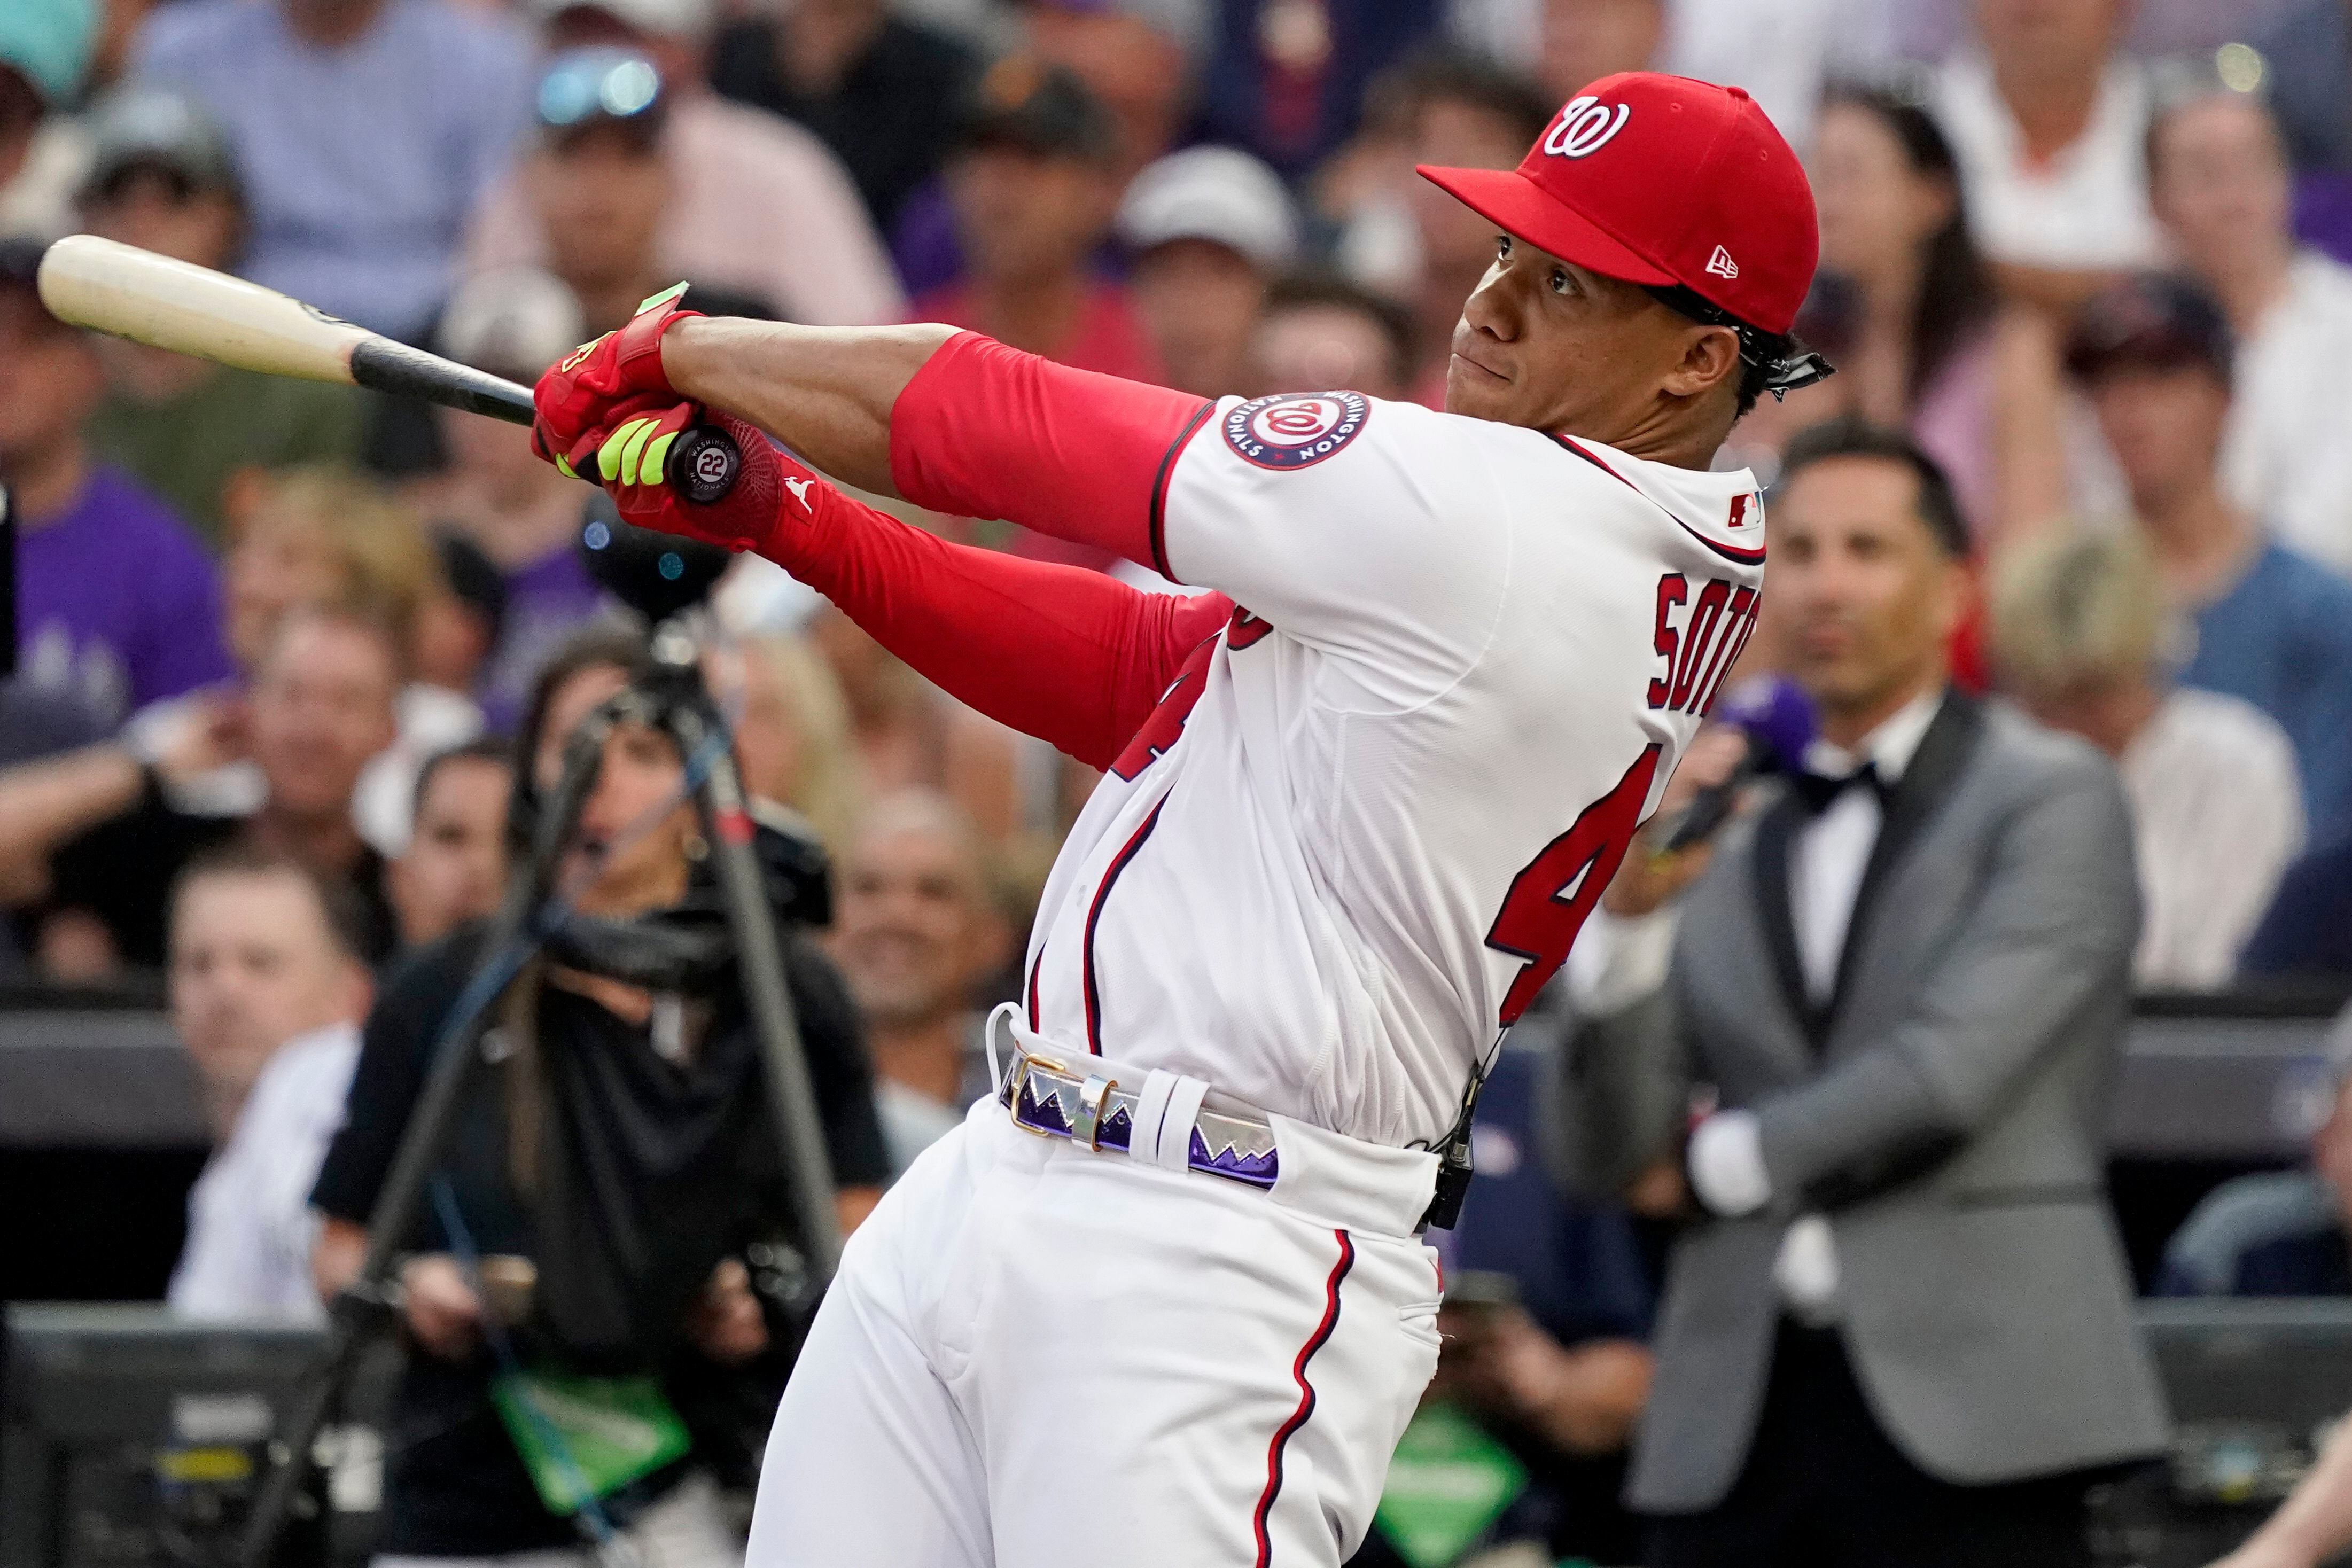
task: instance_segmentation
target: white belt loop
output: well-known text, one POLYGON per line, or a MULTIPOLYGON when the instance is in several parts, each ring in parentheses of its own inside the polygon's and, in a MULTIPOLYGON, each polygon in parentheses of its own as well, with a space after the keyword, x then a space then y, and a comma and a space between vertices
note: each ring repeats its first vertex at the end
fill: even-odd
POLYGON ((1192 1134, 1209 1085, 1203 1080, 1155 1071, 1147 1078, 1147 1094, 1153 1080, 1165 1076, 1171 1080, 1163 1112, 1152 1121, 1148 1158, 1160 1167, 1179 1172, 1189 1171, 1192 1134))
POLYGON ((1157 1069, 1149 1071, 1139 1089, 1129 1144, 1129 1157, 1156 1164, 1159 1134, 1165 1121, 1170 1098, 1181 1082, 1178 1074, 1157 1069))
MULTIPOLYGON (((983 1039, 991 1073, 992 1093, 1001 1096, 1005 1082, 1003 1071, 998 1059, 998 1044, 1000 1026, 1009 1032, 1021 1014, 1017 1004, 1007 1001, 999 1004, 990 1014, 983 1030, 983 1039)), ((1017 1041, 1013 1048, 1017 1053, 1017 1041)))

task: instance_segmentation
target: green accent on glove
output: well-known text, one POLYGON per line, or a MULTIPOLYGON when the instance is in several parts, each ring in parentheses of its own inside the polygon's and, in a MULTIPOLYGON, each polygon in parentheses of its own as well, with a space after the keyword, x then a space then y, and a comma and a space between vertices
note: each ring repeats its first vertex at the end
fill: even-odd
POLYGON ((576 479, 580 477, 564 455, 559 454, 553 457, 553 465, 560 473, 569 478, 576 479))
POLYGON ((637 483, 643 486, 651 486, 666 482, 667 459, 677 438, 677 432, 663 434, 648 442, 639 455, 638 465, 639 476, 637 483))
POLYGON ((676 301, 687 291, 688 285, 686 281, 681 281, 666 289, 646 298, 640 305, 635 314, 642 315, 676 301))
POLYGON ((598 464, 601 476, 605 483, 635 484, 634 459, 648 437, 656 421, 650 418, 637 418, 626 422, 615 430, 598 449, 598 464))

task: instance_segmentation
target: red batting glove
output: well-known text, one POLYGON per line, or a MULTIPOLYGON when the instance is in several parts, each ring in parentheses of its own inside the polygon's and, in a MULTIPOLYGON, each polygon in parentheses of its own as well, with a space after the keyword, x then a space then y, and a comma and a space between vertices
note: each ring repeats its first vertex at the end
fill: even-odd
POLYGON ((783 454, 759 429, 731 416, 712 415, 697 404, 686 402, 659 412, 633 412, 607 429, 584 434, 568 455, 582 473, 593 475, 614 498, 623 519, 634 525, 784 560, 791 543, 783 530, 813 517, 811 486, 825 483, 806 467, 783 454), (665 472, 671 447, 681 434, 705 422, 718 425, 734 440, 742 455, 738 476, 729 494, 717 502, 702 506, 684 499, 670 488, 665 472))
POLYGON ((533 447, 539 455, 571 473, 578 467, 572 454, 583 435, 618 424, 627 404, 635 412, 670 405, 679 400, 662 369, 660 336, 677 321, 701 314, 677 308, 687 285, 681 284, 648 298, 624 328, 579 347, 540 378, 534 389, 533 447))

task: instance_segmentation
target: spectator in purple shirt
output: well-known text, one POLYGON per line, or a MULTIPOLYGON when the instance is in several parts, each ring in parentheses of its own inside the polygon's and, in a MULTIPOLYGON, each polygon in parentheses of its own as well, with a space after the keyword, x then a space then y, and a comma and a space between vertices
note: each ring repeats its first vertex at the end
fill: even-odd
POLYGON ((32 287, 39 246, 13 241, 0 247, 0 478, 14 497, 21 530, 18 545, 18 658, 27 685, 72 697, 113 724, 141 706, 221 679, 230 672, 219 634, 214 568, 199 543, 162 502, 119 472, 93 462, 81 428, 103 393, 103 376, 89 338, 48 315, 32 287))

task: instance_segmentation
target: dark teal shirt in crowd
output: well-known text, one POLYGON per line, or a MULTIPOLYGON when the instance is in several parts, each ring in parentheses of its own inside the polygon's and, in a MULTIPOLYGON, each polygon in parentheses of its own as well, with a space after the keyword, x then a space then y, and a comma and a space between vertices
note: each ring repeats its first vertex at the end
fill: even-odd
POLYGON ((2301 774, 2310 842, 2327 844, 2352 833, 2352 581, 2282 546, 2266 546, 2234 588, 2195 615, 2197 648, 2180 676, 2181 684, 2235 695, 2260 707, 2283 727, 2293 743, 2301 774))
POLYGON ((2224 1183, 2201 1202, 2168 1244, 2153 1293, 2165 1296, 2308 1297, 2352 1295, 2352 1260, 2342 1207, 2334 1192, 2315 1170, 2246 1175, 2224 1183))

